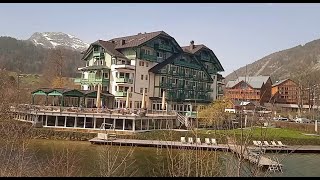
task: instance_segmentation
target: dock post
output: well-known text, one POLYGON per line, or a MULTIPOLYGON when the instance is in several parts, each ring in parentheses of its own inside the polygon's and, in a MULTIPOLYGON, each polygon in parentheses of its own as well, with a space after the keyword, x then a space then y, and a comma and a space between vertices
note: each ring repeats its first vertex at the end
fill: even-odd
POLYGON ((56 117, 55 122, 55 128, 58 124, 58 118, 59 117, 55 116, 56 117))
POLYGON ((132 129, 134 133, 135 129, 135 119, 133 119, 133 121, 132 128, 134 129, 132 129))
POLYGON ((96 119, 97 118, 93 117, 94 123, 94 127, 93 127, 95 130, 96 126, 96 119))
POLYGON ((74 128, 78 127, 77 126, 77 117, 75 117, 74 124, 74 128))

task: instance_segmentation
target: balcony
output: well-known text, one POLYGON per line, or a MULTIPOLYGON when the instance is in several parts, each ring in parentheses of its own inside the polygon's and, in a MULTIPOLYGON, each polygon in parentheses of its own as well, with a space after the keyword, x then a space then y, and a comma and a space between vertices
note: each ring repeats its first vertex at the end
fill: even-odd
POLYGON ((211 62, 210 61, 210 57, 208 56, 201 56, 200 60, 201 59, 203 61, 211 62))
POLYGON ((165 51, 172 52, 172 47, 168 45, 162 44, 155 44, 155 49, 164 50, 165 51))
POLYGON ((193 75, 189 73, 185 73, 185 77, 188 78, 192 78, 193 76, 193 75))
POLYGON ((225 94, 224 93, 223 90, 218 90, 218 94, 221 95, 225 94))
POLYGON ((150 55, 142 53, 140 55, 140 59, 142 59, 156 62, 157 60, 157 56, 155 55, 150 55))
POLYGON ((210 87, 206 87, 205 91, 208 92, 212 92, 214 90, 210 87))
POLYGON ((204 94, 200 94, 202 95, 198 95, 197 99, 206 100, 210 99, 209 98, 209 96, 204 94))
POLYGON ((104 57, 104 53, 102 52, 97 51, 93 51, 93 57, 100 57, 98 56, 104 57))
POLYGON ((183 61, 177 60, 179 61, 175 61, 174 64, 177 65, 191 68, 196 69, 201 69, 201 67, 200 66, 196 64, 190 63, 183 61))
POLYGON ((112 66, 116 69, 127 69, 134 70, 135 68, 135 66, 128 64, 113 64, 112 66))
POLYGON ((167 88, 169 85, 169 83, 165 82, 160 82, 160 87, 167 88))
POLYGON ((207 69, 208 73, 211 74, 216 74, 218 72, 213 69, 207 69))
POLYGON ((194 90, 194 86, 191 84, 189 84, 185 86, 186 88, 186 89, 190 90, 194 90))
POLYGON ((180 88, 184 88, 184 83, 182 82, 178 82, 177 87, 180 88))
POLYGON ((180 77, 184 77, 185 76, 185 72, 183 71, 179 71, 178 73, 180 77))
POLYGON ((101 78, 95 78, 97 79, 93 78, 86 79, 80 78, 76 78, 74 81, 75 84, 97 84, 108 85, 109 83, 109 79, 101 78))
MULTIPOLYGON (((127 92, 123 91, 116 91, 115 94, 116 97, 126 97, 127 96, 127 92)), ((132 95, 131 91, 130 93, 129 91, 129 97, 133 96, 132 95)))
POLYGON ((198 86, 198 90, 200 91, 204 91, 206 89, 202 86, 198 86))
POLYGON ((167 74, 167 68, 163 68, 158 72, 161 74, 167 74))
POLYGON ((196 118, 197 116, 197 112, 195 111, 191 111, 193 112, 190 111, 188 112, 186 112, 185 116, 193 118, 196 118))
POLYGON ((123 78, 116 78, 115 81, 117 83, 128 83, 132 84, 133 83, 133 79, 132 79, 125 77, 123 78))

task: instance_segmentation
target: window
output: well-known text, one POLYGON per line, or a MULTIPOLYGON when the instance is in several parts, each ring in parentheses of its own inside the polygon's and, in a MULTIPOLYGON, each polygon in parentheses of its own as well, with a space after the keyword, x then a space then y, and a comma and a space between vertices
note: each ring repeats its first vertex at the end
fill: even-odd
POLYGON ((115 86, 115 91, 117 91, 117 86, 115 86))
POLYGON ((131 87, 131 92, 133 92, 133 87, 131 87))
POLYGON ((163 53, 161 52, 157 52, 157 56, 158 58, 162 58, 163 57, 163 53))
POLYGON ((146 67, 148 67, 148 62, 146 62, 146 67))
POLYGON ((143 88, 140 88, 140 92, 142 95, 143 91, 143 88))
POLYGON ((108 73, 103 73, 103 77, 107 79, 108 79, 109 75, 108 73))
POLYGON ((148 80, 148 75, 144 76, 147 78, 144 79, 148 80))
POLYGON ((139 61, 139 66, 144 66, 144 61, 139 61))
POLYGON ((146 89, 145 87, 145 93, 149 92, 148 91, 147 87, 146 89))
POLYGON ((143 80, 143 75, 141 75, 141 80, 143 80))

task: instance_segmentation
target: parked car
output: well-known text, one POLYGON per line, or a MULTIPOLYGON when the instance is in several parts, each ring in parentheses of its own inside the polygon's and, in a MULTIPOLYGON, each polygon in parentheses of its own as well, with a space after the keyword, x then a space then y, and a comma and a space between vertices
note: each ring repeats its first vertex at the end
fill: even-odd
POLYGON ((296 118, 294 121, 297 123, 311 123, 312 121, 306 118, 296 118))
POLYGON ((273 120, 278 121, 289 121, 289 119, 284 117, 274 117, 273 120))

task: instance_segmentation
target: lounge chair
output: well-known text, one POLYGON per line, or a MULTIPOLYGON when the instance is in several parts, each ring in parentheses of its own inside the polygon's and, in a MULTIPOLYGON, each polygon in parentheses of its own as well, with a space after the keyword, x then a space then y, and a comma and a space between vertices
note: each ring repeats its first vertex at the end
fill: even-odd
POLYGON ((209 138, 205 138, 205 143, 208 145, 212 144, 211 143, 209 138))
POLYGON ((287 145, 284 145, 281 141, 277 141, 279 146, 283 147, 287 147, 287 145))
POLYGON ((202 143, 201 144, 201 139, 200 138, 196 138, 196 143, 201 145, 202 143))
POLYGON ((216 139, 212 138, 211 140, 212 144, 213 145, 217 145, 216 139))
POLYGON ((263 141, 264 145, 264 146, 268 147, 272 147, 271 146, 268 142, 269 141, 263 141))
POLYGON ((257 142, 259 146, 263 146, 262 142, 261 141, 257 141, 257 142))
POLYGON ((193 144, 193 138, 192 137, 188 137, 188 143, 193 144))
POLYGON ((184 144, 186 143, 186 138, 185 137, 181 137, 181 143, 184 144))
POLYGON ((280 145, 276 144, 276 142, 275 141, 271 141, 271 143, 273 146, 274 147, 280 147, 280 145))
POLYGON ((260 145, 257 141, 253 141, 253 144, 256 146, 260 146, 260 145))

